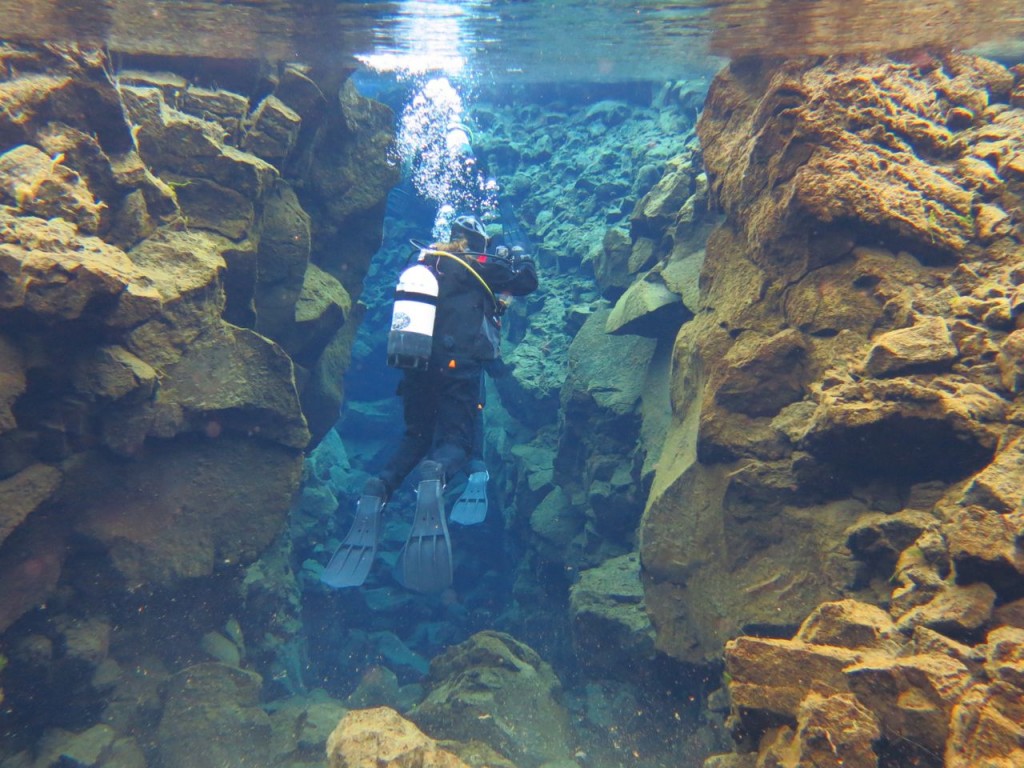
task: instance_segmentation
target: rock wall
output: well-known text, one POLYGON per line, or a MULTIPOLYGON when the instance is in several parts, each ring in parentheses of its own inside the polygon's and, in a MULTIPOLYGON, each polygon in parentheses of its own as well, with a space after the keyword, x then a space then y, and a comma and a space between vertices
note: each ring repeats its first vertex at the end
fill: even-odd
MULTIPOLYGON (((0 90, 0 578, 0 633, 43 602, 49 610, 19 631, 8 672, 16 680, 48 678, 69 656, 66 626, 88 618, 110 631, 128 604, 140 617, 148 597, 203 577, 226 576, 219 593, 232 596, 230 585, 282 530, 291 498, 298 488, 303 452, 319 441, 336 420, 354 324, 353 301, 380 236, 385 195, 398 176, 387 155, 393 133, 391 110, 358 96, 343 70, 333 89, 309 70, 289 65, 269 74, 253 64, 235 64, 257 97, 192 82, 170 72, 114 71, 100 52, 53 46, 37 49, 2 46, 0 90)), ((232 608, 212 600, 198 623, 222 624, 232 608)), ((179 646, 164 658, 180 660, 191 652, 179 646)), ((140 635, 161 630, 139 618, 140 635)), ((8 684, 7 694, 19 708, 20 693, 8 684)), ((109 644, 88 665, 104 661, 109 644)))
POLYGON ((920 54, 907 57, 735 63, 716 78, 698 126, 713 200, 727 218, 708 240, 696 317, 681 328, 673 351, 672 424, 640 531, 646 599, 661 651, 698 664, 725 653, 737 733, 771 765, 837 764, 842 724, 856 722, 859 736, 847 765, 913 758, 923 765, 966 765, 987 755, 984 744, 1021 738, 1014 728, 978 742, 978 735, 1020 701, 994 658, 1015 657, 1024 568, 1019 541, 1024 532, 1020 350, 1024 321, 1024 165, 1024 74, 972 56, 920 54), (812 637, 813 615, 855 597, 872 618, 839 621, 865 630, 812 637))

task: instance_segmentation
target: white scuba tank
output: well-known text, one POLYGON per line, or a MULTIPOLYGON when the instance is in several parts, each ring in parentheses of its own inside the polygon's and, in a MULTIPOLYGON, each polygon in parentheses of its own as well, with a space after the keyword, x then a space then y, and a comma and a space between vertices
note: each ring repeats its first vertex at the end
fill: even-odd
POLYGON ((431 269, 422 263, 417 263, 404 270, 396 287, 391 327, 388 338, 387 361, 390 366, 402 368, 427 369, 430 360, 439 288, 437 278, 431 269))

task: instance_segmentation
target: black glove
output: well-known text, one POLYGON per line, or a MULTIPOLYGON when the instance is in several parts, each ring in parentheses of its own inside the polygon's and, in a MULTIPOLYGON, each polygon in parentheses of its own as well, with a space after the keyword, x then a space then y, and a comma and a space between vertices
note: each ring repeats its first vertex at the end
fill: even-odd
POLYGON ((511 249, 510 256, 510 263, 515 271, 519 271, 525 267, 534 267, 534 262, 532 257, 526 254, 521 246, 516 246, 511 249))

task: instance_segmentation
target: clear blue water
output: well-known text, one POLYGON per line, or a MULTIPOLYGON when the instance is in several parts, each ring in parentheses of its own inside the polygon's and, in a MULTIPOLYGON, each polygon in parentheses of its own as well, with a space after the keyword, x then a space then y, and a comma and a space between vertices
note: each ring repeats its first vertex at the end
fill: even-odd
MULTIPOLYGON (((1024 49, 1024 5, 1018 0, 848 0, 625 2, 614 0, 468 0, 464 2, 137 2, 117 0, 27 4, 19 0, 0 0, 0 16, 12 40, 97 42, 137 63, 153 56, 206 57, 193 70, 221 69, 221 60, 265 56, 269 62, 296 61, 327 69, 352 68, 359 92, 390 105, 406 150, 394 162, 427 168, 421 180, 408 171, 388 199, 382 245, 371 266, 361 299, 366 308, 346 382, 346 402, 329 449, 307 460, 305 484, 289 525, 293 592, 254 598, 287 642, 252 644, 270 710, 318 688, 340 701, 359 688, 362 704, 394 703, 396 693, 378 680, 391 674, 406 703, 422 680, 429 658, 481 630, 500 628, 527 642, 555 667, 566 689, 566 705, 579 723, 578 765, 697 766, 707 754, 730 747, 704 727, 704 697, 719 684, 707 670, 659 669, 665 685, 652 695, 590 674, 575 655, 567 624, 567 590, 578 576, 560 562, 540 562, 527 577, 516 571, 530 549, 529 521, 501 509, 519 479, 503 473, 509 453, 557 423, 534 423, 530 414, 509 414, 498 383, 489 389, 487 460, 493 471, 492 510, 485 525, 452 533, 459 556, 454 590, 437 599, 416 598, 396 588, 386 567, 403 541, 413 498, 408 486, 398 495, 384 535, 382 559, 364 591, 328 592, 316 576, 345 531, 360 483, 380 465, 402 416, 393 394, 398 376, 384 365, 383 344, 395 275, 407 256, 409 238, 430 239, 443 206, 464 207, 466 191, 437 186, 451 169, 427 162, 438 137, 414 127, 465 122, 489 168, 467 180, 472 196, 486 195, 504 226, 518 219, 523 240, 541 264, 546 284, 539 295, 512 308, 506 348, 522 366, 543 358, 565 360, 570 337, 544 324, 570 307, 599 301, 588 256, 607 228, 628 226, 629 208, 620 204, 645 192, 668 159, 686 151, 710 78, 730 59, 748 56, 794 56, 893 51, 931 44, 969 49, 1014 62, 1024 49), (505 143, 521 151, 543 138, 532 126, 549 119, 555 149, 548 167, 507 158, 505 143), (622 103, 627 123, 597 135, 592 110, 622 103), (609 199, 596 206, 597 176, 613 181, 609 199), (423 98, 426 120, 417 120, 416 103, 423 98)), ((63 680, 33 680, 16 664, 6 692, 28 712, 6 712, 17 731, 3 732, 21 747, 60 725, 75 731, 96 720, 107 703, 100 688, 61 701, 63 680)), ((169 616, 167 645, 181 644, 180 665, 196 660, 195 636, 213 628, 234 639, 219 611, 225 600, 204 594, 205 585, 168 596, 152 610, 169 616)), ((0 752, 0 768, 26 768, 25 760, 0 752)), ((625 555, 635 542, 624 539, 600 554, 625 555)), ((39 639, 25 630, 21 650, 39 639)), ((152 706, 153 693, 141 690, 138 697, 152 706)))

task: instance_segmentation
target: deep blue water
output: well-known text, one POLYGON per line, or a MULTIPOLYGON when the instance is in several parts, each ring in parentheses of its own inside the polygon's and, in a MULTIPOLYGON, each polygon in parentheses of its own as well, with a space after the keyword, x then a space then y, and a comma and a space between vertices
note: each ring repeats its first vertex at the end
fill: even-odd
MULTIPOLYGON (((183 3, 67 4, 66 14, 80 21, 79 34, 135 55, 212 55, 265 48, 270 57, 359 65, 352 78, 361 93, 387 104, 395 114, 398 133, 416 97, 443 84, 445 97, 433 104, 439 122, 464 121, 482 160, 467 190, 438 190, 416 183, 411 172, 437 137, 412 135, 405 176, 389 197, 381 244, 359 298, 366 308, 345 382, 346 399, 330 444, 307 462, 306 499, 297 500, 289 531, 300 601, 298 642, 268 663, 268 694, 282 698, 320 688, 341 700, 384 667, 405 687, 419 684, 431 656, 483 629, 502 629, 527 642, 554 666, 567 690, 567 703, 595 744, 609 721, 588 712, 588 686, 596 685, 574 654, 566 620, 568 588, 578 576, 559 563, 539 561, 528 575, 518 570, 529 549, 529 525, 509 509, 518 479, 509 474, 511 451, 556 429, 558 416, 518 412, 501 398, 501 382, 489 383, 485 457, 492 471, 491 514, 482 526, 452 530, 457 559, 454 589, 440 597, 414 597, 397 588, 389 569, 406 532, 413 491, 406 484, 390 506, 380 559, 365 590, 331 592, 317 582, 317 571, 345 531, 362 481, 379 468, 400 432, 401 414, 395 391, 399 374, 384 364, 384 345, 395 279, 410 252, 409 239, 431 240, 443 205, 478 208, 538 258, 543 282, 537 296, 515 305, 508 322, 505 352, 532 345, 550 358, 564 357, 574 327, 568 319, 560 332, 545 324, 545 311, 599 302, 587 251, 607 227, 628 227, 629 205, 589 209, 588 159, 618 183, 612 202, 634 202, 653 186, 668 161, 690 142, 703 95, 714 74, 729 58, 755 53, 794 54, 909 48, 923 43, 971 46, 1012 59, 1024 40, 1019 2, 992 1, 983 6, 925 1, 862 4, 854 2, 621 2, 614 0, 420 2, 278 3, 270 20, 245 15, 251 25, 219 30, 202 27, 203 3, 190 4, 194 36, 170 36, 183 3), (565 127, 556 149, 574 153, 562 167, 556 151, 547 170, 523 157, 545 119, 565 127), (588 113, 602 105, 622 105, 622 134, 588 133, 588 113), (560 199, 575 201, 560 214, 573 225, 556 231, 544 215, 560 199), (897 23, 903 16, 917 10, 931 24, 897 23), (328 487, 337 506, 325 508, 318 493, 328 487), (666 106, 665 84, 674 96, 666 106)), ((637 728, 633 743, 648 743, 657 754, 673 754, 673 716, 696 728, 708 680, 673 667, 652 705, 686 702, 637 728)), ((15 0, 0 0, 0 18, 12 20, 11 35, 40 39, 39 32, 71 34, 21 14, 15 0)), ((86 719, 75 701, 48 724, 76 725, 86 719)), ((222 3, 244 15, 260 4, 222 3)), ((174 598, 203 605, 205 596, 182 594, 174 598)), ((623 540, 616 545, 629 552, 635 542, 623 540)), ((205 59, 193 65, 201 75, 205 59)))

